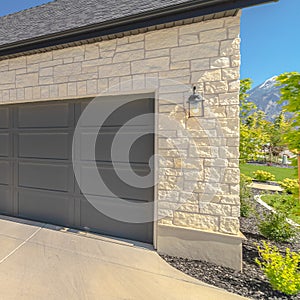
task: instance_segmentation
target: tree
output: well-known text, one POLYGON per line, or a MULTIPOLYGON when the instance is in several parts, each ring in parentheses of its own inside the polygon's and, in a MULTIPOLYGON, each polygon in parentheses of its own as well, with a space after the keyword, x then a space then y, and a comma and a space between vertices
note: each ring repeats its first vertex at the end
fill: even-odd
POLYGON ((278 157, 281 152, 287 149, 287 144, 285 140, 285 134, 289 131, 290 125, 291 124, 290 120, 286 119, 284 111, 282 111, 275 119, 273 123, 270 122, 266 128, 269 137, 268 150, 270 157, 270 161, 272 161, 272 156, 274 156, 278 157))
POLYGON ((281 96, 280 103, 287 101, 287 103, 284 107, 285 110, 293 114, 291 121, 291 125, 290 129, 285 136, 285 139, 287 142, 291 151, 295 151, 296 153, 300 153, 300 129, 299 131, 300 125, 300 72, 291 72, 289 73, 285 73, 277 77, 278 85, 282 86, 281 91, 281 96))
POLYGON ((268 128, 268 123, 265 119, 265 113, 257 109, 256 105, 252 102, 248 101, 249 96, 248 92, 251 88, 252 84, 252 80, 248 78, 241 80, 240 95, 239 94, 240 102, 240 160, 243 162, 251 160, 255 160, 264 153, 262 153, 263 146, 267 143, 268 139, 268 135, 266 133, 266 128, 268 128))
MULTIPOLYGON (((289 131, 285 135, 285 139, 288 144, 290 149, 298 154, 298 170, 299 186, 300 184, 300 72, 288 72, 281 75, 277 77, 278 85, 282 86, 281 91, 281 95, 280 104, 287 100, 287 105, 283 108, 285 109, 293 114, 291 126, 289 131)), ((300 200, 300 188, 299 190, 299 202, 300 200)))
POLYGON ((255 104, 253 102, 249 102, 248 99, 249 95, 248 92, 251 88, 253 83, 252 79, 248 78, 244 79, 243 78, 240 82, 240 90, 239 94, 240 106, 240 113, 241 121, 250 114, 251 111, 257 108, 255 104))

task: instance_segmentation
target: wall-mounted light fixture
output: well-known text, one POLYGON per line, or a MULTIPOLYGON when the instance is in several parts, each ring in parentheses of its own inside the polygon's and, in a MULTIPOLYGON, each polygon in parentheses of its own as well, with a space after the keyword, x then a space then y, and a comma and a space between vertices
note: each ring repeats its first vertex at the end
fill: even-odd
POLYGON ((203 93, 200 94, 196 93, 196 86, 194 86, 193 89, 193 93, 189 98, 187 102, 188 104, 188 118, 195 117, 203 117, 204 115, 204 100, 203 93))

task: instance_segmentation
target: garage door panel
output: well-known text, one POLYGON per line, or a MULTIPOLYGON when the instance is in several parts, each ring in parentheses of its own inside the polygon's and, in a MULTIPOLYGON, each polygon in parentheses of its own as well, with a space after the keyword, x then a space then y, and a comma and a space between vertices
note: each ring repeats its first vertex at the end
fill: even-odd
POLYGON ((18 128, 51 128, 68 127, 69 121, 69 106, 67 103, 51 104, 52 105, 46 104, 26 104, 21 106, 17 108, 17 118, 16 122, 18 128))
POLYGON ((32 191, 24 189, 19 189, 18 193, 19 211, 19 216, 26 218, 62 225, 67 225, 71 226, 74 225, 74 200, 66 196, 60 195, 56 193, 47 192, 43 191, 32 191))
MULTIPOLYGON (((81 189, 83 193, 91 195, 111 196, 112 193, 118 197, 128 199, 132 199, 144 201, 151 201, 153 198, 153 188, 138 188, 127 184, 120 179, 116 173, 112 165, 111 166, 107 165, 98 165, 98 170, 90 166, 81 166, 81 189), (99 181, 99 174, 101 179, 99 181)), ((150 169, 146 167, 134 169, 137 174, 141 176, 144 176, 149 174, 150 169)), ((124 167, 118 167, 118 171, 123 178, 128 177, 128 170, 130 170, 130 166, 124 167)), ((150 181, 148 184, 151 185, 150 181)))
MULTIPOLYGON (((112 210, 125 212, 152 221, 154 212, 153 204, 154 188, 144 188, 128 185, 119 178, 116 171, 127 180, 131 172, 136 175, 145 176, 149 174, 150 168, 148 163, 154 151, 154 138, 152 134, 143 135, 148 132, 153 132, 154 124, 153 112, 154 108, 154 101, 151 95, 146 95, 114 96, 102 97, 93 111, 94 115, 80 125, 81 135, 75 138, 76 152, 75 157, 81 172, 81 191, 76 181, 72 161, 72 154, 73 134, 81 113, 92 99, 29 103, 0 106, 0 213, 66 226, 89 230, 103 234, 152 243, 153 239, 153 222, 145 223, 125 223, 117 219, 113 219, 100 212, 90 203, 86 199, 83 192, 95 203, 112 210), (122 132, 115 156, 111 157, 111 146, 116 133, 122 126, 122 132), (114 106, 118 109, 104 122, 104 127, 98 130, 98 124, 93 119, 104 121, 105 110, 114 106), (147 113, 151 114, 134 124, 123 126, 127 121, 136 116, 147 113), (98 137, 95 149, 91 151, 91 135, 97 130, 98 137), (128 143, 130 152, 124 162, 125 143, 131 140, 136 140, 132 145, 128 143), (91 159, 94 152, 96 156, 96 169, 90 167, 95 163, 91 159), (98 177, 102 178, 102 184, 97 181, 98 177), (120 203, 118 198, 127 199, 120 203), (128 100, 136 100, 124 105, 128 100), (144 136, 137 139, 137 134, 144 136)), ((153 178, 149 177, 148 185, 153 186, 153 178)))
MULTIPOLYGON (((100 122, 95 125, 94 120, 98 120, 102 121, 104 127, 112 127, 116 126, 119 127, 125 124, 129 120, 137 116, 144 114, 148 114, 154 111, 154 103, 153 99, 149 98, 137 99, 128 103, 126 103, 125 99, 132 99, 132 96, 124 96, 120 97, 102 97, 97 100, 92 104, 94 109, 90 112, 92 117, 83 119, 85 120, 79 126, 86 127, 92 127, 99 126, 100 122), (103 114, 106 118, 106 120, 101 120, 102 117, 101 112, 107 112, 111 111, 113 107, 116 107, 112 114, 108 116, 104 113, 103 114)), ((135 122, 135 126, 150 126, 154 124, 154 119, 153 115, 147 115, 149 116, 144 116, 142 120, 135 122)), ((82 113, 87 106, 88 102, 81 103, 81 111, 82 113)))
POLYGON ((11 195, 10 188, 6 186, 0 185, 0 211, 7 214, 7 213, 9 214, 13 213, 13 203, 11 200, 11 195))
MULTIPOLYGON (((144 242, 149 243, 153 243, 153 222, 145 223, 132 223, 122 222, 118 220, 113 219, 106 215, 101 213, 101 209, 97 210, 91 203, 84 199, 81 199, 81 226, 102 234, 120 237, 121 238, 130 239, 144 242)), ((113 208, 114 203, 113 203, 112 199, 103 197, 95 197, 94 200, 101 202, 100 206, 97 205, 98 208, 103 206, 104 210, 115 209, 122 209, 122 207, 119 203, 113 208)), ((137 214, 142 217, 143 216, 147 219, 152 217, 149 214, 150 209, 145 208, 141 208, 136 211, 131 212, 137 214)), ((125 204, 123 208, 127 205, 125 204)))
POLYGON ((98 136, 96 143, 96 149, 92 146, 92 142, 95 135, 95 133, 90 133, 86 132, 81 134, 81 145, 80 150, 81 160, 91 161, 93 157, 96 158, 96 161, 112 161, 111 151, 114 138, 116 138, 120 144, 124 144, 128 141, 133 141, 133 144, 126 149, 125 147, 114 147, 113 152, 113 160, 116 162, 126 162, 126 161, 138 163, 148 164, 149 160, 153 154, 154 143, 152 138, 148 135, 144 135, 143 131, 138 130, 134 132, 130 131, 122 133, 118 133, 116 137, 117 130, 102 130, 98 136), (124 156, 124 155, 129 149, 129 156, 124 156), (142 135, 142 138, 138 138, 139 135, 142 135))
POLYGON ((56 165, 52 163, 47 164, 27 163, 19 163, 18 168, 18 186, 23 187, 42 189, 67 192, 70 189, 69 186, 70 181, 69 176, 71 170, 71 166, 63 165, 56 165))
POLYGON ((71 152, 69 138, 70 140, 70 134, 66 133, 48 133, 42 132, 40 133, 21 133, 18 135, 19 139, 19 157, 24 158, 40 158, 49 159, 68 160, 71 152))
POLYGON ((10 154, 10 134, 8 133, 0 133, 0 157, 8 157, 10 154))
POLYGON ((9 127, 9 108, 0 108, 0 129, 8 129, 9 127))
POLYGON ((0 184, 3 185, 9 185, 10 183, 11 167, 11 163, 6 161, 0 161, 0 184))

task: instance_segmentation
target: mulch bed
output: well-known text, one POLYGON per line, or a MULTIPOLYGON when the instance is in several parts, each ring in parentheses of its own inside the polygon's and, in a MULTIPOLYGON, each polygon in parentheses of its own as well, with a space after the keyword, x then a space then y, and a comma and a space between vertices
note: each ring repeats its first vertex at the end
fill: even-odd
MULTIPOLYGON (((294 296, 289 296, 273 290, 264 275, 255 262, 255 258, 259 256, 256 248, 255 243, 261 243, 265 238, 259 234, 255 219, 251 218, 240 218, 241 226, 241 230, 247 239, 243 244, 243 271, 239 273, 228 268, 205 262, 167 256, 162 256, 169 264, 181 271, 204 282, 251 299, 270 299, 293 300, 300 299, 300 295, 294 296)), ((300 236, 298 236, 290 243, 278 243, 272 242, 272 244, 277 246, 284 253, 286 248, 288 247, 293 251, 300 251, 300 236)), ((263 207, 257 206, 257 210, 261 213, 265 210, 263 207)))

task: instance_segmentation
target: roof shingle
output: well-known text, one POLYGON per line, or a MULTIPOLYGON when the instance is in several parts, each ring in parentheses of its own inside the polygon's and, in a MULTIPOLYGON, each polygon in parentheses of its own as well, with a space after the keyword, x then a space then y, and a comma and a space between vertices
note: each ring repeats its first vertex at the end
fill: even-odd
POLYGON ((34 38, 46 35, 94 24, 101 23, 147 12, 183 3, 190 2, 190 0, 121 0, 57 0, 40 6, 35 7, 10 15, 0 18, 0 45, 7 44, 22 40, 34 38))
POLYGON ((6 16, 0 18, 0 49, 8 48, 13 49, 26 41, 29 43, 37 43, 37 39, 44 38, 46 40, 51 36, 52 40, 56 40, 55 34, 59 34, 73 30, 84 29, 90 26, 94 25, 111 23, 115 24, 119 20, 125 20, 130 24, 134 24, 132 20, 135 16, 141 16, 145 14, 153 13, 162 15, 162 11, 166 14, 170 13, 170 10, 181 6, 187 10, 193 11, 194 7, 201 6, 201 10, 206 8, 224 4, 230 9, 235 9, 265 2, 278 1, 276 0, 177 0, 56 0, 51 2, 6 16))

